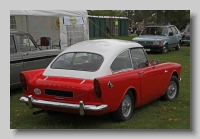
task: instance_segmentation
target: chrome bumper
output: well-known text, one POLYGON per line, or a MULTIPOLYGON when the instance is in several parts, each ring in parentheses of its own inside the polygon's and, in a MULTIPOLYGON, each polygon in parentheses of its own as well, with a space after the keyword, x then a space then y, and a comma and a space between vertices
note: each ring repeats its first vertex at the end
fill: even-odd
POLYGON ((33 95, 30 95, 27 97, 22 96, 20 99, 20 101, 25 103, 28 104, 29 108, 32 109, 33 107, 33 105, 46 106, 57 108, 64 108, 68 109, 79 110, 80 115, 84 115, 84 111, 100 111, 104 110, 109 106, 105 104, 99 106, 91 105, 84 105, 83 101, 80 101, 79 104, 75 104, 65 103, 49 101, 39 100, 34 99, 32 96, 33 95))

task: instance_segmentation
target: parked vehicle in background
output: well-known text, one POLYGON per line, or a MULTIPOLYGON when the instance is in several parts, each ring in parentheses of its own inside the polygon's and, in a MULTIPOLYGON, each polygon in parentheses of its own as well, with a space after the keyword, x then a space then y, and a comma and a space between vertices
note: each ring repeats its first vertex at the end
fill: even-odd
POLYGON ((137 35, 139 36, 142 31, 141 29, 138 29, 136 32, 137 35))
POLYGON ((36 114, 42 112, 46 112, 50 114, 55 111, 80 114, 81 115, 87 114, 88 115, 101 115, 109 113, 112 113, 113 118, 117 121, 123 121, 128 120, 131 118, 135 108, 139 107, 155 100, 161 97, 164 100, 173 100, 177 98, 179 91, 179 85, 181 68, 180 64, 172 62, 160 63, 156 60, 150 61, 142 45, 128 41, 112 39, 101 39, 97 40, 90 40, 81 42, 73 45, 61 52, 49 65, 46 69, 43 69, 24 71, 20 74, 24 94, 20 99, 20 101, 26 104, 30 109, 37 108, 40 110, 33 113, 36 114))
POLYGON ((182 34, 182 41, 181 45, 185 44, 190 45, 190 25, 187 25, 183 33, 182 34))
POLYGON ((181 34, 179 30, 178 30, 176 26, 172 25, 153 25, 149 26, 146 26, 145 28, 139 36, 132 39, 132 41, 136 42, 142 45, 147 52, 160 52, 164 54, 167 54, 170 48, 175 48, 175 50, 180 50, 181 40, 181 34))
POLYGON ((42 50, 38 47, 35 41, 32 37, 28 32, 19 31, 15 31, 11 30, 10 33, 10 88, 12 89, 21 87, 20 78, 19 76, 20 72, 24 71, 25 70, 31 70, 41 68, 46 68, 48 65, 61 51, 60 49, 56 49, 42 50))

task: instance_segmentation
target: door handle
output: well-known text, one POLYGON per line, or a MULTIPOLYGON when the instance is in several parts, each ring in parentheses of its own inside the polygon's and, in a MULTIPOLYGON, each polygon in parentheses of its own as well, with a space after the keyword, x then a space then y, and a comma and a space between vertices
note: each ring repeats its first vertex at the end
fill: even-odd
POLYGON ((28 53, 24 53, 24 55, 28 55, 28 53))
POLYGON ((140 71, 142 72, 139 72, 139 74, 144 74, 144 71, 140 71))

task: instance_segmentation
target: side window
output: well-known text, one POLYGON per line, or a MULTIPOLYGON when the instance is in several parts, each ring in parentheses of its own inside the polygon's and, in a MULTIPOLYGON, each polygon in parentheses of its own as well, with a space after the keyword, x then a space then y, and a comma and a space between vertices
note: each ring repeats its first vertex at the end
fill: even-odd
POLYGON ((149 66, 149 63, 145 53, 143 49, 141 48, 134 48, 136 49, 131 49, 131 56, 134 69, 141 68, 143 68, 149 66))
POLYGON ((161 34, 161 35, 165 35, 165 37, 168 33, 168 29, 165 27, 164 26, 161 34))
MULTIPOLYGON (((171 27, 168 28, 168 33, 170 33, 170 32, 173 33, 171 27)), ((169 35, 170 34, 168 34, 168 35, 169 35)))
POLYGON ((15 44, 14 40, 14 36, 10 36, 10 53, 16 53, 16 51, 17 53, 15 44))
POLYGON ((127 50, 123 52, 117 56, 111 65, 111 68, 113 72, 116 72, 124 70, 129 69, 131 68, 132 70, 132 66, 130 57, 129 50, 127 50))
POLYGON ((176 28, 174 27, 172 27, 173 34, 178 34, 178 32, 176 28))
POLYGON ((17 37, 17 42, 20 50, 21 52, 32 51, 36 50, 36 48, 34 44, 30 38, 29 35, 19 35, 21 34, 17 35, 16 39, 17 37))

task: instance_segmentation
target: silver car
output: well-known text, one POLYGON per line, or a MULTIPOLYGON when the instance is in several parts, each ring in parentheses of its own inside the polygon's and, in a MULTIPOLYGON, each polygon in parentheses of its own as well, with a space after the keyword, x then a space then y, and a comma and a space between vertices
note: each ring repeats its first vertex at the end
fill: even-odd
POLYGON ((11 29, 10 34, 10 89, 18 88, 21 87, 20 79, 19 74, 22 71, 26 70, 30 70, 42 68, 46 68, 49 64, 61 51, 60 49, 55 49, 43 50, 37 46, 36 42, 35 41, 29 33, 20 31, 12 31, 11 29))
POLYGON ((160 52, 164 54, 167 54, 169 51, 169 49, 174 49, 175 47, 175 50, 180 50, 181 38, 181 34, 179 30, 178 30, 176 26, 172 25, 153 25, 149 26, 146 26, 145 28, 139 36, 132 39, 133 41, 138 43, 142 45, 143 45, 144 49, 148 52, 160 52))

